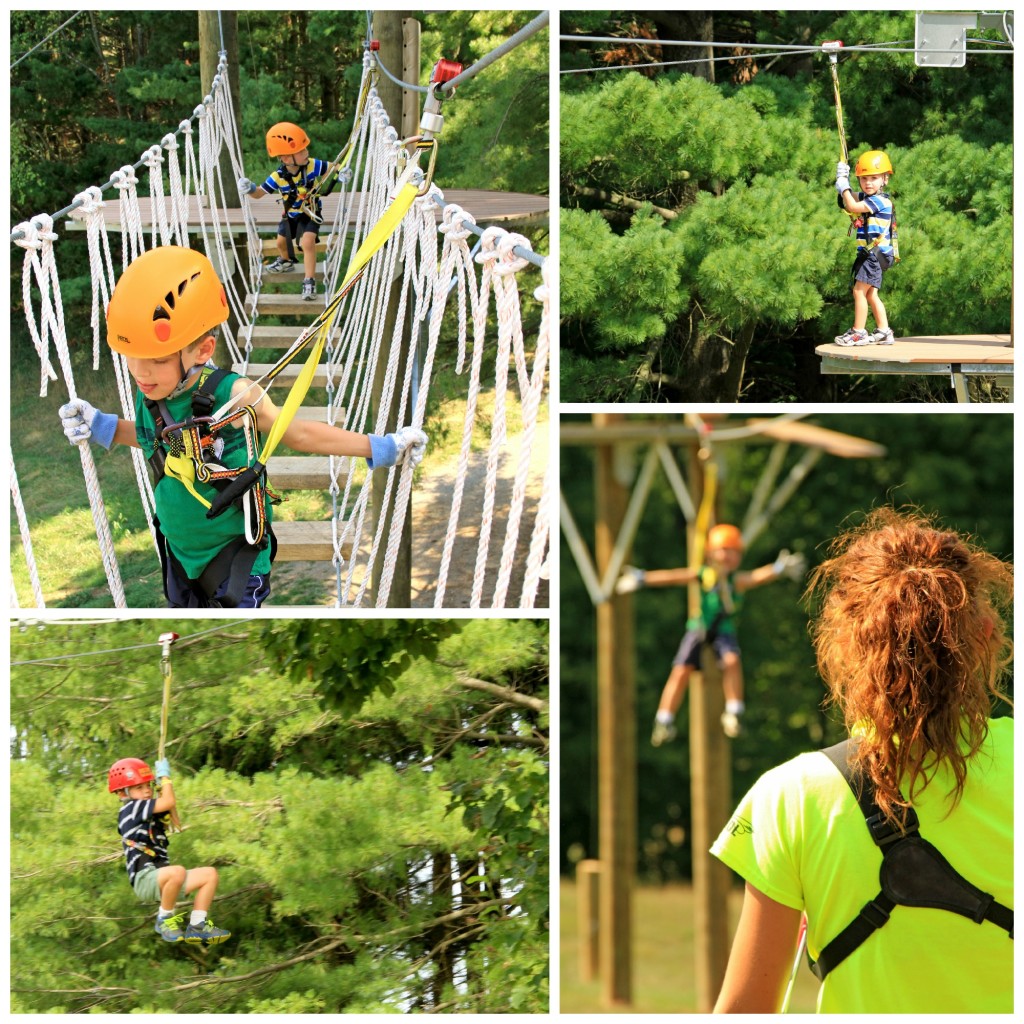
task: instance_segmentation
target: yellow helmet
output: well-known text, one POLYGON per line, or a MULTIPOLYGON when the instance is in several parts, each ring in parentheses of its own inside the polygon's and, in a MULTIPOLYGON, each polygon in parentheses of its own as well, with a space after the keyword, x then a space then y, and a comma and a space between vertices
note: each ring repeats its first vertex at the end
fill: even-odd
POLYGON ((276 124, 268 130, 266 137, 267 150, 270 157, 275 157, 291 155, 299 152, 309 145, 309 139, 305 132, 298 126, 289 122, 281 122, 276 124))
POLYGON ((178 246, 163 246, 151 250, 138 257, 122 274, 116 285, 107 310, 107 342, 114 351, 133 358, 158 358, 179 352, 228 319, 229 313, 225 291, 209 259, 201 252, 178 246))
POLYGON ((733 549, 742 551, 744 547, 741 531, 734 525, 728 524, 718 524, 709 531, 706 545, 708 549, 733 549))
POLYGON ((888 157, 883 151, 871 150, 862 154, 857 161, 854 172, 856 176, 870 175, 888 173, 893 173, 891 162, 888 157))

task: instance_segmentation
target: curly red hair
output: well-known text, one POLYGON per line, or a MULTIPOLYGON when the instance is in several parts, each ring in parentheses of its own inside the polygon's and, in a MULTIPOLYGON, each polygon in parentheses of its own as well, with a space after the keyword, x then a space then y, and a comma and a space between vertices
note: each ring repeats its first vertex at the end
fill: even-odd
POLYGON ((961 799, 969 762, 985 740, 994 698, 1008 700, 1001 690, 1002 675, 1012 659, 1012 645, 1005 633, 1002 611, 1012 608, 1013 565, 987 553, 957 533, 937 528, 925 514, 885 507, 871 512, 864 523, 839 537, 832 545, 830 558, 815 570, 806 593, 821 596, 821 610, 812 630, 819 670, 830 691, 828 701, 842 709, 847 728, 868 726, 854 758, 875 785, 877 806, 892 820, 902 821, 902 809, 930 782, 939 761, 948 762, 956 781, 951 808, 961 799))

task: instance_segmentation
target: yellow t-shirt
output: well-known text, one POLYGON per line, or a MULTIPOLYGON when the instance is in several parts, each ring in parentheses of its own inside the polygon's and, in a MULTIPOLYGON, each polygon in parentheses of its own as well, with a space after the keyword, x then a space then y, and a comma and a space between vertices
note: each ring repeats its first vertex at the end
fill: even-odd
MULTIPOLYGON (((799 756, 763 775, 742 801, 710 851, 757 889, 783 905, 807 912, 808 949, 813 960, 880 890, 879 871, 883 856, 872 840, 851 789, 829 760, 821 752, 799 756)), ((946 910, 897 906, 888 921, 825 978, 819 994, 818 1012, 865 1013, 1011 1013, 1013 1008, 1013 943, 1004 930, 989 922, 979 924, 946 910)), ((943 764, 927 787, 912 799, 920 821, 920 831, 967 880, 1013 909, 1013 720, 1006 718, 990 721, 987 740, 970 763, 963 796, 952 812, 947 794, 953 789, 953 774, 943 764)))

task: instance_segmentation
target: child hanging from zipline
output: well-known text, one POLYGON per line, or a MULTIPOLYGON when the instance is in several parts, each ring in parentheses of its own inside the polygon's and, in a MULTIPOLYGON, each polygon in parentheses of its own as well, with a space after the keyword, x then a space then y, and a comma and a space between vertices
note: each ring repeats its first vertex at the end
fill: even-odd
POLYGON ((858 177, 861 191, 855 195, 850 186, 850 166, 841 159, 837 164, 836 188, 840 207, 852 216, 856 215, 857 253, 852 269, 854 310, 853 327, 835 339, 835 343, 842 346, 893 345, 894 335, 888 324, 887 313, 879 294, 884 274, 898 258, 895 242, 895 218, 893 202, 884 190, 893 171, 889 158, 883 151, 871 150, 862 154, 856 162, 854 173, 858 177), (877 328, 869 333, 866 329, 869 307, 877 328))
MULTIPOLYGON (((251 434, 270 430, 281 412, 264 391, 254 392, 251 381, 213 364, 217 326, 229 319, 225 292, 207 256, 190 249, 169 245, 144 253, 129 266, 117 283, 107 311, 108 345, 126 357, 127 367, 137 385, 134 422, 98 410, 80 397, 59 409, 65 434, 72 445, 92 440, 108 449, 115 443, 142 448, 150 462, 165 595, 169 608, 260 607, 270 593, 269 577, 273 555, 272 498, 261 477, 220 512, 211 507, 225 485, 250 464, 258 446, 251 434), (244 396, 248 407, 213 434, 210 415, 244 396)), ((294 418, 280 440, 295 450, 312 454, 365 457, 371 469, 387 468, 406 460, 418 465, 426 449, 427 435, 410 425, 383 436, 355 433, 322 423, 294 418)))
POLYGON ((738 572, 745 546, 740 530, 732 524, 718 524, 710 530, 707 537, 704 565, 697 569, 683 568, 647 571, 628 566, 614 588, 618 594, 630 593, 644 587, 682 586, 695 582, 700 584, 700 612, 689 620, 658 706, 651 742, 656 747, 676 736, 675 718, 686 692, 692 671, 700 671, 701 649, 711 645, 721 667, 725 706, 720 722, 727 737, 736 738, 741 732, 741 717, 745 709, 742 668, 736 628, 736 617, 745 591, 785 576, 799 578, 804 568, 804 556, 783 550, 774 563, 745 572, 738 572))
POLYGON ((168 943, 188 942, 208 945, 222 943, 231 936, 229 931, 215 927, 209 914, 219 880, 217 869, 211 866, 188 869, 170 863, 166 827, 170 814, 176 805, 169 764, 166 759, 157 761, 155 775, 145 761, 135 758, 124 758, 115 762, 108 772, 108 789, 122 800, 118 816, 118 829, 122 842, 129 881, 136 896, 143 903, 160 902, 155 931, 168 943), (184 920, 185 910, 175 911, 177 900, 195 892, 194 907, 186 927, 184 920), (161 794, 153 798, 153 778, 160 779, 161 794))
POLYGON ((237 180, 239 193, 256 200, 274 192, 281 195, 284 207, 284 215, 277 228, 278 257, 265 268, 272 273, 291 271, 295 264, 293 243, 300 238, 305 277, 303 283, 302 298, 309 301, 315 298, 316 244, 320 227, 321 203, 319 197, 310 198, 310 191, 317 179, 328 173, 329 161, 309 157, 309 139, 303 129, 293 123, 281 122, 268 129, 266 140, 268 157, 281 159, 280 165, 258 186, 245 176, 237 180))

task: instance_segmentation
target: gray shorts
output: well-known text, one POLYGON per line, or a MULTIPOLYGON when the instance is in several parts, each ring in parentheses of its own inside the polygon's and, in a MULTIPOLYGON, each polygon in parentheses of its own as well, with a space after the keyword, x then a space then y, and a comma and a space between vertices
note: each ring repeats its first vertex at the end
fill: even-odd
MULTIPOLYGON (((160 902, 161 896, 157 878, 158 870, 154 865, 146 865, 136 875, 132 887, 138 900, 143 903, 160 902)), ((188 872, 186 872, 185 880, 182 885, 179 899, 187 895, 186 891, 188 878, 188 872)))
MULTIPOLYGON (((700 653, 705 640, 704 630, 688 630, 684 635, 673 662, 674 666, 688 666, 700 670, 700 653)), ((724 633, 716 635, 709 643, 720 662, 726 652, 732 652, 739 656, 740 650, 736 635, 731 633, 724 633)))

